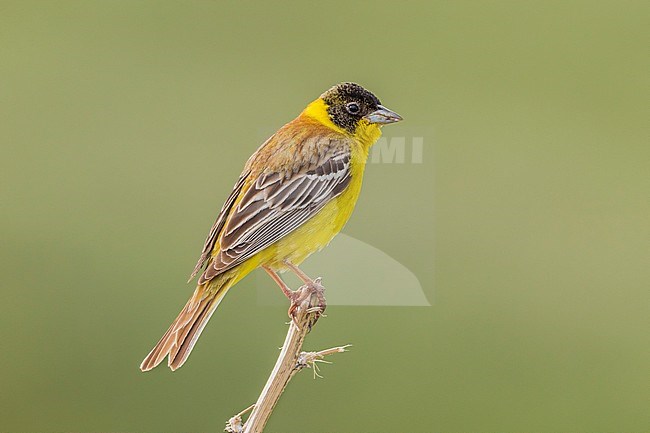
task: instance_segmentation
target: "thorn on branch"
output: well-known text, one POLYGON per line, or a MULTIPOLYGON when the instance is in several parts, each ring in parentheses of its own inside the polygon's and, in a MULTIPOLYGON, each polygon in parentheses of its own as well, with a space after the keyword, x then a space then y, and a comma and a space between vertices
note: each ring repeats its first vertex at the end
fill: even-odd
POLYGON ((242 433, 244 428, 244 424, 242 418, 243 415, 252 410, 256 406, 253 404, 228 420, 225 427, 224 431, 228 433, 242 433))
POLYGON ((345 352, 347 348, 352 346, 349 344, 347 345, 341 346, 323 350, 316 352, 301 352, 298 357, 294 369, 299 370, 305 368, 313 368, 314 380, 316 377, 323 378, 319 373, 320 369, 316 363, 323 363, 330 364, 333 362, 325 361, 323 358, 328 355, 345 352))

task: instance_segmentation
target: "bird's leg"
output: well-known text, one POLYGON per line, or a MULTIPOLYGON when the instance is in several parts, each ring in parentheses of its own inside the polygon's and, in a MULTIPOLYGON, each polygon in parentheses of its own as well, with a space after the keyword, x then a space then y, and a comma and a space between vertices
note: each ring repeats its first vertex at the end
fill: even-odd
POLYGON ((311 278, 306 274, 297 266, 290 262, 285 260, 284 262, 287 267, 295 273, 298 278, 302 280, 305 285, 315 294, 318 301, 318 307, 321 311, 321 313, 325 311, 326 305, 326 301, 324 296, 324 292, 325 288, 322 286, 321 282, 322 280, 320 276, 315 279, 311 278))
POLYGON ((312 279, 307 275, 297 266, 288 261, 285 260, 284 262, 287 267, 294 272, 294 274, 306 284, 312 283, 314 280, 312 279))
POLYGON ((290 289, 277 273, 267 266, 266 265, 262 265, 263 268, 276 283, 280 287, 284 294, 289 300, 294 300, 296 292, 290 289))
POLYGON ((276 283, 281 289, 286 297, 291 301, 291 305, 288 311, 288 315, 292 320, 295 325, 298 326, 296 322, 295 315, 295 311, 300 303, 304 300, 301 297, 302 292, 299 290, 294 291, 290 289, 277 273, 269 267, 264 264, 262 267, 276 283))

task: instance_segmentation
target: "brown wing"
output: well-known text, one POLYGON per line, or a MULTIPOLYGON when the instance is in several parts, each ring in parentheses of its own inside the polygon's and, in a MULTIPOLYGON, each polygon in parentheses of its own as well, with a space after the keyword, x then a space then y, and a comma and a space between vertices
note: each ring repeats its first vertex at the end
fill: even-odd
POLYGON ((217 231, 222 231, 219 239, 220 249, 198 281, 201 285, 223 272, 241 263, 297 228, 318 212, 332 199, 342 193, 351 180, 349 148, 344 147, 329 151, 314 164, 306 165, 296 172, 265 172, 259 175, 247 190, 242 192, 242 197, 237 206, 231 209, 230 214, 217 231))
POLYGON ((200 257, 189 279, 192 280, 203 267, 208 260, 219 234, 234 203, 241 192, 246 179, 248 175, 248 172, 243 172, 229 196, 226 200, 218 216, 207 237, 200 257))

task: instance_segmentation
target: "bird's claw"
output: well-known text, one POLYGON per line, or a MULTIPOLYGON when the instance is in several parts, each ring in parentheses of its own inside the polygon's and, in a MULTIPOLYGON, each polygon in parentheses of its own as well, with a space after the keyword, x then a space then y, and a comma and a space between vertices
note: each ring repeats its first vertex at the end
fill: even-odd
POLYGON ((321 284, 322 278, 318 277, 312 281, 308 281, 298 289, 292 292, 289 296, 291 301, 291 305, 288 311, 288 315, 291 319, 294 325, 299 328, 296 316, 297 309, 307 300, 309 306, 306 310, 307 313, 316 313, 314 323, 319 317, 323 316, 326 306, 326 301, 324 295, 325 287, 321 284))

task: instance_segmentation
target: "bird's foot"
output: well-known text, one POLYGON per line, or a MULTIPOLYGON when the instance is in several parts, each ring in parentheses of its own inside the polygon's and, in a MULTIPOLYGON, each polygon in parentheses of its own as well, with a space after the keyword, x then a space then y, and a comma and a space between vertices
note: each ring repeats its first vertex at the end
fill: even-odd
POLYGON ((300 307, 306 308, 306 313, 315 313, 313 320, 307 325, 310 327, 317 321, 319 317, 323 316, 326 306, 326 301, 324 295, 325 288, 321 283, 322 279, 319 277, 315 279, 306 281, 305 284, 295 291, 293 291, 287 296, 291 301, 291 305, 288 311, 288 314, 294 324, 299 327, 296 316, 297 310, 300 307))

